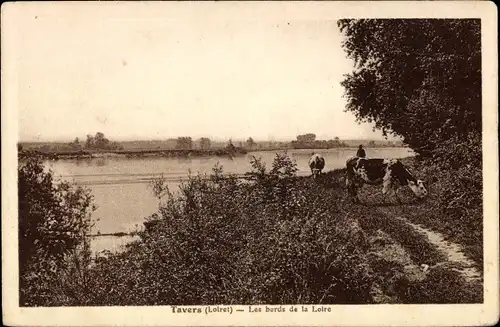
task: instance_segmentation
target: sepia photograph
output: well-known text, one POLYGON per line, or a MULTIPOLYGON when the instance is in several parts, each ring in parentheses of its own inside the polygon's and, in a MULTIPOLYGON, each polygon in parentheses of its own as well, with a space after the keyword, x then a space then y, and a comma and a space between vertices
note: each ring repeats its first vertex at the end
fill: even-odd
POLYGON ((452 324, 491 323, 498 321, 498 177, 497 8, 490 2, 348 2, 62 2, 15 2, 2 5, 2 220, 3 320, 12 325, 228 325, 236 324, 315 325, 398 324, 405 325, 452 324), (363 309, 372 319, 361 320, 363 309))

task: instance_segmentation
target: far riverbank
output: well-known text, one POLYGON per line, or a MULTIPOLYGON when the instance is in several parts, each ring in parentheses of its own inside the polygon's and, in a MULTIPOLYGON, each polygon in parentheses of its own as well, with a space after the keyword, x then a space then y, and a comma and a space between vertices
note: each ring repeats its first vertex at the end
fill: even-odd
POLYGON ((91 151, 87 150, 73 151, 41 151, 37 150, 19 151, 19 159, 32 155, 37 155, 45 159, 51 160, 68 159, 87 159, 109 157, 136 158, 159 157, 173 158, 180 157, 197 157, 214 156, 219 157, 247 155, 247 150, 241 148, 236 148, 232 151, 225 149, 202 150, 198 149, 187 150, 183 149, 159 150, 113 150, 91 151))
MULTIPOLYGON (((47 160, 89 159, 98 158, 152 158, 156 157, 175 158, 213 157, 236 157, 245 155, 252 152, 294 151, 295 150, 309 150, 312 152, 320 152, 337 148, 327 148, 307 149, 283 147, 260 149, 250 149, 235 147, 233 151, 226 148, 214 149, 161 149, 117 150, 90 150, 68 151, 45 151, 34 149, 23 150, 19 151, 19 158, 22 159, 28 156, 35 155, 47 160)), ((367 150, 387 149, 392 147, 368 147, 367 150)), ((353 147, 340 147, 337 149, 350 150, 355 149, 353 147)))

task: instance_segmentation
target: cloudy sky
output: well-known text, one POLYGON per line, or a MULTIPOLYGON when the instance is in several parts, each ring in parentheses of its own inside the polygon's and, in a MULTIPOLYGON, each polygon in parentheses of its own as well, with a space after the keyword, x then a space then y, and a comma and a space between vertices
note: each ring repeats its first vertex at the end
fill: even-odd
POLYGON ((241 139, 251 136, 255 139, 293 139, 299 134, 313 132, 319 139, 342 138, 382 138, 381 132, 372 132, 372 125, 358 125, 352 114, 344 112, 345 100, 340 82, 352 69, 352 62, 346 58, 341 45, 342 37, 334 19, 313 19, 309 16, 266 14, 265 9, 240 11, 222 9, 217 3, 209 5, 185 4, 165 6, 132 5, 111 7, 79 4, 44 5, 36 3, 11 13, 10 28, 5 32, 12 37, 11 49, 15 49, 16 78, 18 82, 18 101, 19 134, 21 140, 70 140, 100 131, 113 140, 138 139, 159 139, 182 136, 241 139))

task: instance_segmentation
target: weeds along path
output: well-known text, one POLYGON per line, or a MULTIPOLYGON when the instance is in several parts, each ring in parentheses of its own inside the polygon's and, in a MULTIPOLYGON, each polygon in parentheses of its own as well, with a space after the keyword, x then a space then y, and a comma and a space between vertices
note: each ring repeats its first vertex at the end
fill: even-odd
POLYGON ((418 215, 418 206, 408 206, 404 204, 400 205, 393 204, 389 205, 382 205, 383 201, 379 194, 381 190, 371 187, 367 187, 363 195, 366 200, 366 204, 373 213, 373 218, 368 222, 360 222, 365 228, 371 228, 378 227, 388 234, 403 246, 410 256, 413 261, 419 265, 424 265, 426 271, 434 269, 439 267, 457 272, 468 282, 482 282, 482 274, 477 267, 477 263, 465 255, 461 245, 447 240, 446 236, 422 225, 411 222, 407 217, 418 215), (411 214, 408 210, 412 210, 411 214))
POLYGON ((403 239, 402 245, 409 251, 413 259, 427 271, 431 271, 438 268, 452 271, 457 273, 463 278, 465 282, 475 284, 481 284, 483 277, 481 272, 476 267, 478 264, 469 258, 464 254, 461 246, 446 239, 445 235, 429 229, 419 224, 413 223, 404 217, 405 208, 404 204, 401 206, 383 206, 375 207, 377 212, 383 214, 392 226, 388 227, 392 237, 403 239), (406 237, 396 234, 398 229, 402 232, 407 231, 409 227, 411 231, 406 237), (416 239, 418 234, 420 241, 416 239))
POLYGON ((468 282, 482 282, 482 273, 476 268, 477 264, 463 253, 462 247, 458 244, 447 240, 443 234, 429 229, 419 224, 413 223, 406 218, 404 214, 405 209, 404 204, 402 206, 386 207, 377 207, 377 211, 382 213, 392 220, 395 225, 403 224, 409 227, 414 231, 413 234, 418 233, 423 241, 418 243, 422 244, 424 252, 429 246, 434 248, 434 258, 429 258, 429 262, 425 262, 425 256, 422 257, 421 263, 430 266, 426 269, 433 269, 440 267, 450 269, 457 272, 468 282))
POLYGON ((340 205, 359 225, 364 232, 369 246, 366 254, 376 279, 372 291, 373 302, 379 303, 483 303, 483 290, 482 273, 475 262, 463 253, 463 246, 446 240, 447 234, 441 234, 426 224, 426 217, 432 209, 432 204, 412 204, 413 194, 403 197, 403 205, 398 205, 395 198, 383 200, 380 187, 365 185, 359 193, 362 204, 352 204, 345 190, 341 171, 331 173, 330 178, 335 181, 329 189, 333 192, 343 192, 343 199, 340 205), (416 224, 417 221, 425 225, 416 224))
POLYGON ((480 303, 483 299, 482 274, 474 267, 475 263, 462 253, 460 245, 445 240, 443 235, 411 222, 404 217, 405 206, 381 206, 374 205, 370 206, 371 215, 360 220, 359 224, 370 236, 371 250, 369 254, 371 265, 383 278, 375 285, 373 297, 375 303, 480 303))
POLYGON ((448 264, 451 269, 458 272, 469 282, 482 280, 482 274, 475 268, 476 264, 474 261, 466 257, 460 245, 446 240, 444 236, 440 233, 427 229, 420 225, 412 223, 405 218, 401 217, 395 217, 398 219, 413 227, 417 232, 427 237, 430 243, 434 245, 439 251, 445 254, 447 261, 438 263, 430 268, 434 268, 438 265, 444 265, 448 264))

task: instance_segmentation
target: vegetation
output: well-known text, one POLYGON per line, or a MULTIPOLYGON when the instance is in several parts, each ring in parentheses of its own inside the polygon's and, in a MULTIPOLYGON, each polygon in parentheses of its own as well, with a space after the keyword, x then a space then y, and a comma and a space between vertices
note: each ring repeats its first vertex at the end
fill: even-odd
POLYGON ((246 144, 249 149, 253 149, 253 148, 256 144, 253 138, 251 137, 249 137, 246 142, 246 144))
POLYGON ((211 148, 211 142, 209 138, 201 138, 199 142, 200 144, 200 148, 204 150, 207 150, 211 148))
POLYGON ((402 137, 405 142, 420 155, 416 165, 428 179, 432 192, 436 192, 440 197, 434 197, 425 214, 412 215, 416 220, 427 223, 438 230, 447 233, 453 239, 465 245, 467 251, 477 262, 482 263, 482 190, 482 145, 481 56, 480 19, 343 19, 337 23, 346 37, 343 46, 349 56, 354 60, 356 68, 342 83, 346 90, 347 110, 355 114, 359 121, 371 121, 386 133, 392 133, 402 137))
POLYGON ((179 137, 177 140, 176 149, 184 149, 188 150, 192 149, 193 145, 193 143, 191 137, 179 137))
POLYGON ((73 186, 65 182, 54 183, 52 172, 45 172, 41 161, 36 157, 32 157, 25 161, 21 161, 18 169, 19 191, 19 250, 20 304, 25 306, 54 305, 71 301, 77 301, 80 294, 75 293, 75 278, 86 282, 90 255, 88 235, 92 226, 90 214, 95 208, 92 203, 92 197, 88 190, 73 186))
POLYGON ((386 133, 394 133, 402 137, 406 143, 418 153, 428 156, 440 151, 441 144, 465 141, 473 134, 481 134, 481 64, 480 19, 342 19, 337 23, 346 37, 343 46, 349 57, 354 60, 356 67, 354 72, 348 75, 342 84, 345 88, 348 102, 347 110, 355 114, 358 120, 374 122, 376 126, 386 133))
MULTIPOLYGON (((139 234, 141 239, 128 245, 125 251, 120 253, 107 253, 92 260, 90 253, 84 251, 72 252, 73 245, 64 245, 66 255, 60 257, 56 272, 43 274, 36 279, 26 277, 21 283, 21 305, 150 305, 173 304, 226 304, 369 303, 380 302, 374 295, 374 290, 381 289, 392 296, 396 302, 418 303, 427 302, 449 302, 458 287, 463 289, 463 297, 451 299, 460 302, 479 302, 482 291, 468 284, 459 276, 451 275, 445 279, 435 278, 422 282, 408 279, 397 262, 374 260, 371 255, 375 251, 373 237, 381 229, 407 249, 415 262, 432 264, 441 260, 440 254, 419 235, 403 224, 395 224, 385 213, 352 204, 344 199, 344 170, 330 172, 318 180, 296 177, 297 166, 284 152, 277 155, 269 172, 261 159, 252 159, 252 171, 242 180, 223 174, 222 167, 217 165, 209 176, 191 176, 180 188, 177 194, 172 193, 161 178, 152 182, 153 192, 161 201, 157 213, 147 219, 147 228, 139 234), (388 271, 392 271, 391 284, 386 279, 388 271), (47 288, 56 282, 59 287, 47 288)), ((25 199, 56 192, 57 188, 44 188, 37 184, 33 193, 21 193, 20 198, 30 205, 38 205, 25 199)), ((41 275, 38 266, 27 264, 23 276, 41 275)), ((78 215, 73 217, 83 217, 88 201, 75 201, 78 215)), ((38 164, 31 167, 37 176, 50 176, 40 170, 38 164)), ((45 261, 44 257, 31 255, 32 260, 45 261)), ((72 193, 75 200, 77 195, 86 200, 85 193, 72 193)), ((82 232, 88 230, 88 224, 81 224, 82 232)), ((26 225, 20 225, 20 234, 24 231, 26 225)), ((25 189, 24 182, 20 182, 20 189, 25 189)), ((21 214, 29 214, 29 210, 24 209, 21 214)), ((24 242, 20 247, 22 254, 25 246, 24 242)))
MULTIPOLYGON (((193 155, 202 154, 202 151, 206 151, 205 155, 218 155, 219 151, 227 148, 227 142, 223 141, 217 141, 204 137, 194 141, 181 141, 180 146, 177 139, 157 140, 129 141, 111 142, 107 149, 98 148, 94 147, 88 148, 77 138, 72 142, 68 143, 54 142, 23 142, 18 145, 18 151, 35 151, 41 154, 59 156, 90 156, 94 153, 128 153, 132 154, 169 152, 172 156, 178 153, 182 155, 189 152, 174 152, 177 151, 189 151, 193 155)), ((343 147, 356 147, 360 144, 366 144, 370 147, 400 147, 404 145, 400 141, 370 140, 340 140, 337 136, 332 140, 316 140, 310 144, 300 144, 296 141, 254 141, 251 137, 244 142, 238 141, 238 152, 243 153, 242 151, 269 150, 304 149, 309 147, 313 148, 324 149, 343 147)))
MULTIPOLYGON (((349 103, 347 109, 355 113, 359 120, 371 120, 386 132, 398 134, 421 155, 405 162, 415 175, 425 179, 430 194, 424 205, 411 202, 409 193, 403 194, 403 206, 380 206, 380 189, 366 186, 360 194, 368 206, 361 206, 347 201, 343 170, 331 171, 317 179, 296 177, 297 165, 285 154, 278 154, 269 170, 260 159, 252 159, 252 171, 243 179, 224 174, 221 166, 216 165, 209 176, 191 176, 174 195, 161 178, 152 183, 153 191, 160 201, 158 212, 147 219, 145 230, 139 233, 140 240, 130 243, 122 253, 109 253, 92 260, 86 236, 90 228, 91 197, 87 192, 64 183, 53 184, 51 172, 45 173, 39 161, 29 160, 19 166, 20 303, 25 306, 88 305, 237 304, 458 303, 480 303, 483 297, 481 282, 472 281, 442 263, 448 263, 442 252, 409 225, 406 220, 440 232, 464 246, 466 253, 482 268, 482 201, 480 63, 478 20, 340 20, 338 24, 346 36, 344 47, 356 63, 356 70, 343 81, 349 103), (433 267, 426 273, 419 268, 422 264, 433 267)), ((304 134, 295 141, 308 145, 317 143, 315 134, 304 134)), ((235 148, 230 141, 221 147, 235 148)))
MULTIPOLYGON (((347 145, 343 140, 342 143, 338 137, 333 140, 316 140, 316 135, 312 133, 306 134, 297 136, 297 140, 290 143, 293 148, 298 149, 327 149, 332 148, 347 147, 347 145)), ((375 145, 375 143, 372 144, 375 145)))

